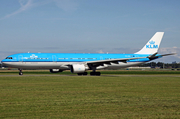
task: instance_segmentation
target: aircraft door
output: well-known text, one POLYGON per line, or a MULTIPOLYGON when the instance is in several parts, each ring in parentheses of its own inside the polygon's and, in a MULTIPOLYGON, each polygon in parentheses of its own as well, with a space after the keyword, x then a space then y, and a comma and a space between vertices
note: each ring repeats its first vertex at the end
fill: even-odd
POLYGON ((100 56, 100 60, 103 60, 103 58, 104 57, 100 56))
POLYGON ((53 62, 57 62, 57 59, 55 55, 52 56, 53 62))
POLYGON ((18 56, 19 62, 23 62, 23 56, 21 55, 18 56))

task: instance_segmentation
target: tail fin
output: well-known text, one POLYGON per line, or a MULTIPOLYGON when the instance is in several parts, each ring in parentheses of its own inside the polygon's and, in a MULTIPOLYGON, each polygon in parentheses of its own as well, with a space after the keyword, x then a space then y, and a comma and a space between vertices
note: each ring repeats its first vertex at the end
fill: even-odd
POLYGON ((141 50, 135 53, 136 54, 153 54, 157 53, 161 42, 162 38, 164 34, 164 32, 156 32, 155 34, 147 43, 141 50))

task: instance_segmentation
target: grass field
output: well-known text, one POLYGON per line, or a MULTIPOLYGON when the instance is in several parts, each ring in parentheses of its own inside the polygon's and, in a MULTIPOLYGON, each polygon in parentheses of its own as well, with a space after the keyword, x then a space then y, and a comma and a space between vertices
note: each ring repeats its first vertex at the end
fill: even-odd
POLYGON ((17 76, 2 76, 0 73, 0 118, 180 118, 180 75, 169 75, 171 76, 164 75, 156 77, 155 75, 144 75, 138 76, 134 75, 128 76, 112 76, 110 75, 97 77, 95 76, 72 76, 74 75, 66 76, 17 76))

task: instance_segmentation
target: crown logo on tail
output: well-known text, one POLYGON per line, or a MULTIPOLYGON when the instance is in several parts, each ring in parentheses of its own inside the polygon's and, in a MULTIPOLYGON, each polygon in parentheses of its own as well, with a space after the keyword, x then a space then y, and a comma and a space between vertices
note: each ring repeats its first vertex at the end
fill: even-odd
POLYGON ((146 48, 151 49, 158 49, 158 45, 155 45, 155 41, 149 41, 149 44, 151 45, 146 45, 146 48))
POLYGON ((155 44, 155 41, 151 41, 149 42, 151 45, 155 44))

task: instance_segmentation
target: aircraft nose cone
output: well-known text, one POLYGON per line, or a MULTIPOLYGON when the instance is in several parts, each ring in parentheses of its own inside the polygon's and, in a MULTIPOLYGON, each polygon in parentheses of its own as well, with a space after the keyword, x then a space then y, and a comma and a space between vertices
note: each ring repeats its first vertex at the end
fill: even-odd
POLYGON ((6 66, 8 62, 5 61, 5 59, 1 61, 2 65, 2 66, 6 66))
POLYGON ((4 65, 4 62, 1 61, 1 64, 4 65))
POLYGON ((3 65, 4 61, 4 60, 2 60, 1 62, 3 65))

